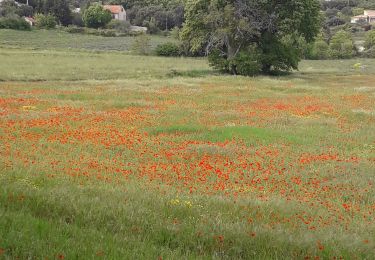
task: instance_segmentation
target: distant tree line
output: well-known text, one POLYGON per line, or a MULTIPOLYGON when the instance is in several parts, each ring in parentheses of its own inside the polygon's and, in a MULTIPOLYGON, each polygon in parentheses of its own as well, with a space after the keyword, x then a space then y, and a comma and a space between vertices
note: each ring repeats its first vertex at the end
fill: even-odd
POLYGON ((352 16, 361 15, 365 9, 375 9, 375 0, 335 0, 327 1, 321 0, 321 8, 324 14, 325 19, 324 26, 329 27, 333 27, 342 25, 349 24, 352 16))

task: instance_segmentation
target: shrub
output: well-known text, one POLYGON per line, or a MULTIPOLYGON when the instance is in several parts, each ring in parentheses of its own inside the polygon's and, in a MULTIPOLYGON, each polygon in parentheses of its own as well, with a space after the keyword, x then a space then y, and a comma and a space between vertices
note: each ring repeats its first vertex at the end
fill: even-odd
POLYGON ((85 31, 86 30, 82 27, 78 27, 73 25, 74 26, 69 26, 64 29, 66 32, 71 33, 84 33, 85 31))
POLYGON ((208 57, 209 63, 213 68, 220 71, 238 75, 251 76, 257 75, 261 73, 262 67, 260 61, 260 54, 253 48, 249 50, 241 52, 232 59, 228 59, 221 54, 219 50, 214 50, 210 53, 208 57))
POLYGON ((109 11, 104 9, 101 5, 97 4, 95 4, 86 9, 83 15, 83 20, 86 26, 90 28, 98 28, 106 26, 112 19, 112 15, 109 11))
POLYGON ((148 22, 147 20, 143 22, 142 26, 146 27, 148 28, 148 32, 151 34, 156 34, 160 32, 160 30, 157 26, 155 19, 152 17, 148 22))
POLYGON ((0 29, 6 29, 23 30, 30 30, 31 28, 29 24, 23 18, 9 17, 3 17, 5 18, 0 18, 0 29))
POLYGON ((353 15, 353 11, 351 7, 347 6, 345 7, 342 9, 341 8, 341 13, 346 16, 351 16, 353 15))
POLYGON ((83 18, 82 20, 82 15, 79 13, 72 13, 72 24, 79 27, 83 27, 84 25, 83 18))
POLYGON ((1 0, 0 3, 0 17, 10 17, 15 15, 21 17, 25 16, 28 17, 33 15, 33 7, 26 5, 19 4, 13 0, 1 0))
POLYGON ((344 20, 340 18, 335 16, 336 17, 333 17, 327 20, 326 25, 331 27, 333 26, 337 26, 342 25, 346 23, 345 20, 344 20))
POLYGON ((171 31, 170 33, 173 38, 175 39, 179 39, 180 29, 181 28, 175 27, 171 30, 171 31))
POLYGON ((330 18, 334 17, 338 14, 339 10, 335 9, 328 9, 325 11, 325 15, 329 18, 330 18))
POLYGON ((40 14, 36 14, 35 17, 35 26, 40 29, 50 29, 55 28, 57 24, 56 22, 56 18, 53 16, 49 14, 48 15, 40 14))
POLYGON ((332 58, 336 58, 343 59, 351 58, 353 57, 355 53, 355 49, 353 41, 351 34, 345 31, 342 30, 338 32, 332 37, 329 47, 330 47, 330 54, 332 58))
POLYGON ((215 69, 224 72, 229 72, 229 66, 228 61, 219 50, 215 49, 216 50, 213 50, 209 53, 208 58, 209 65, 215 69))
POLYGON ((367 31, 366 35, 364 47, 367 49, 370 49, 375 47, 375 30, 372 30, 368 32, 367 31))
POLYGON ((125 33, 125 34, 129 33, 131 29, 131 25, 128 21, 112 20, 107 24, 106 28, 114 30, 120 33, 125 33))
POLYGON ((363 54, 363 57, 370 58, 375 58, 375 46, 374 46, 370 48, 365 50, 362 54, 363 54))
POLYGON ((163 43, 165 44, 160 44, 156 47, 155 51, 158 56, 180 56, 181 54, 180 46, 174 43, 163 43))
POLYGON ((355 16, 359 15, 363 15, 364 11, 364 8, 353 8, 352 11, 353 15, 355 16))
POLYGON ((308 49, 308 54, 306 55, 308 59, 321 60, 328 59, 330 56, 329 50, 329 46, 327 42, 325 40, 321 34, 320 36, 316 38, 315 42, 313 42, 310 46, 309 51, 308 49))
POLYGON ((320 60, 324 59, 328 59, 330 56, 329 50, 329 46, 328 43, 323 40, 318 40, 313 44, 312 55, 315 59, 320 59, 320 60))
POLYGON ((131 50, 135 53, 141 55, 146 55, 149 53, 150 49, 150 38, 148 35, 144 34, 138 36, 136 36, 132 45, 131 50))

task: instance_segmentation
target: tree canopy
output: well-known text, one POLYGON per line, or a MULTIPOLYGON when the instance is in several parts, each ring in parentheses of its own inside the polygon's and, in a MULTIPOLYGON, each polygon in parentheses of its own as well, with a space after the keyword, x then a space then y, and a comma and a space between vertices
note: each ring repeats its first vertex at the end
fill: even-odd
POLYGON ((282 1, 276 0, 188 0, 186 3, 185 24, 180 36, 192 52, 203 52, 216 56, 212 61, 213 65, 220 64, 221 69, 236 74, 241 74, 241 60, 248 62, 243 58, 247 55, 264 73, 270 73, 276 71, 286 71, 297 68, 301 53, 299 46, 301 40, 311 42, 318 33, 320 28, 320 3, 316 0, 286 0, 282 1))
POLYGON ((112 20, 112 16, 110 12, 111 11, 105 10, 102 6, 98 4, 94 4, 84 11, 83 18, 83 20, 86 26, 92 28, 98 28, 103 27, 107 24, 112 20))

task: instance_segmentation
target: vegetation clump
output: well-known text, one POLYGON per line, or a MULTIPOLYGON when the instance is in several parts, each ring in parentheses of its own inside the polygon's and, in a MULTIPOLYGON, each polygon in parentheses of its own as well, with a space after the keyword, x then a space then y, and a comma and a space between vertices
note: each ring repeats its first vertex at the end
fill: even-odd
POLYGON ((160 44, 156 47, 155 52, 158 56, 169 56, 171 57, 176 56, 180 56, 181 54, 180 46, 177 44, 171 42, 167 42, 169 43, 160 44))
POLYGON ((30 30, 31 28, 29 24, 23 18, 15 17, 1 17, 0 20, 0 29, 4 29, 23 30, 30 30))
POLYGON ((215 68, 219 67, 228 73, 246 75, 254 75, 260 66, 260 71, 267 74, 288 71, 298 68, 298 63, 302 57, 298 39, 302 38, 307 42, 312 42, 320 30, 320 3, 315 0, 292 0, 280 2, 271 0, 265 1, 242 0, 234 1, 229 0, 223 1, 188 0, 186 6, 185 25, 181 33, 182 38, 187 44, 191 52, 199 52, 203 50, 206 54, 216 56, 210 58, 210 64, 215 68), (244 57, 252 58, 250 63, 244 57))
POLYGON ((342 30, 342 31, 337 32, 332 38, 330 42, 330 54, 332 58, 344 59, 351 58, 353 57, 355 53, 355 49, 353 41, 351 34, 347 32, 342 30))
POLYGON ((371 58, 375 58, 375 30, 371 30, 373 31, 369 31, 366 35, 365 44, 364 43, 365 50, 365 54, 364 52, 365 57, 371 58))
POLYGON ((112 19, 111 13, 107 10, 105 10, 102 6, 98 4, 95 4, 91 6, 86 10, 85 9, 83 16, 84 25, 90 28, 101 28, 106 26, 112 19))
POLYGON ((150 42, 151 40, 149 36, 145 34, 142 34, 134 38, 134 41, 131 47, 132 52, 139 55, 148 55, 150 52, 150 42))
POLYGON ((307 48, 308 48, 307 52, 308 52, 306 57, 310 59, 317 60, 324 60, 330 58, 329 47, 329 45, 323 37, 323 35, 319 35, 316 39, 314 43, 310 44, 307 48))
POLYGON ((40 29, 51 29, 55 28, 57 24, 56 19, 53 15, 49 14, 45 15, 40 13, 40 14, 35 15, 35 26, 40 29))

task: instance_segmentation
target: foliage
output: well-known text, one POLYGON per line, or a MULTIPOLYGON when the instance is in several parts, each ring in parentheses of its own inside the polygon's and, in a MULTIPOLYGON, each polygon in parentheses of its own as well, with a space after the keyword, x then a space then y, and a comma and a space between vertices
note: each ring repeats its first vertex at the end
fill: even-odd
POLYGON ((160 32, 160 30, 157 25, 156 22, 155 18, 153 17, 152 16, 150 20, 144 20, 142 24, 143 27, 147 27, 148 30, 147 31, 151 34, 155 34, 160 32))
POLYGON ((180 29, 179 27, 175 27, 170 31, 170 35, 175 39, 179 39, 180 35, 180 29))
POLYGON ((184 8, 182 3, 177 3, 175 4, 156 4, 134 5, 131 9, 127 10, 127 14, 132 24, 140 26, 144 26, 148 27, 148 31, 152 33, 156 33, 160 31, 169 30, 175 27, 181 27, 183 23, 184 19, 184 8))
POLYGON ((312 59, 316 59, 321 60, 328 59, 330 56, 329 50, 329 46, 328 44, 322 36, 320 36, 311 44, 311 48, 309 52, 308 58, 312 59))
POLYGON ((355 49, 353 40, 351 34, 345 31, 341 30, 342 31, 337 32, 332 38, 329 45, 330 49, 330 56, 333 58, 344 59, 353 57, 355 53, 355 49))
POLYGON ((368 31, 366 34, 365 42, 364 46, 366 49, 370 49, 375 47, 375 30, 370 30, 372 31, 368 31))
POLYGON ((330 26, 330 27, 342 25, 346 23, 345 20, 344 20, 341 18, 335 16, 331 18, 326 21, 326 25, 330 26))
POLYGON ((161 44, 156 47, 155 52, 158 56, 180 56, 181 54, 180 46, 179 45, 174 43, 169 42, 167 43, 161 44))
MULTIPOLYGON (((218 50, 222 58, 227 59, 229 65, 240 53, 245 54, 251 45, 260 56, 260 61, 263 73, 270 73, 274 71, 287 71, 297 68, 301 55, 298 39, 302 37, 308 42, 312 41, 319 30, 320 25, 319 2, 314 0, 290 0, 281 2, 274 0, 257 1, 253 0, 221 1, 189 0, 186 5, 186 22, 181 34, 182 39, 189 45, 189 49, 194 53, 204 50, 207 54, 214 50, 218 50)), ((229 69, 228 72, 235 73, 239 72, 238 68, 234 71, 229 69)))
POLYGON ((82 14, 80 13, 72 13, 72 25, 78 26, 79 27, 83 27, 84 25, 83 19, 82 18, 82 14))
POLYGON ((116 30, 110 29, 94 29, 86 28, 85 31, 85 33, 98 36, 109 37, 116 37, 116 30))
POLYGON ((85 28, 76 26, 75 25, 69 26, 68 26, 63 30, 69 33, 83 33, 85 32, 85 28))
POLYGON ((83 20, 86 26, 90 28, 98 28, 106 26, 112 19, 112 17, 110 11, 104 9, 101 5, 97 4, 95 4, 91 6, 86 10, 85 9, 83 16, 83 20))
MULTIPOLYGON (((351 16, 362 15, 365 9, 375 9, 375 1, 371 0, 349 0, 351 1, 343 0, 330 0, 332 1, 321 0, 321 7, 322 11, 325 15, 324 26, 333 27, 342 25, 349 26, 351 25, 351 16)), ((358 25, 365 25, 368 23, 364 21, 357 22, 358 25)), ((359 30, 363 32, 363 29, 359 30)))
POLYGON ((214 69, 225 72, 229 72, 236 75, 254 76, 259 74, 262 68, 261 61, 261 56, 255 48, 250 48, 246 51, 242 51, 237 55, 231 59, 225 59, 220 53, 217 49, 211 52, 208 57, 209 59, 209 63, 214 69))
POLYGON ((100 36, 107 37, 117 37, 116 30, 110 29, 97 29, 81 27, 73 26, 67 26, 69 27, 65 27, 64 30, 65 31, 69 33, 85 34, 90 35, 100 36))
POLYGON ((262 71, 265 73, 271 73, 271 74, 290 71, 292 69, 298 70, 298 64, 302 56, 302 51, 300 48, 300 43, 294 42, 297 39, 286 38, 278 39, 277 36, 268 33, 261 38, 260 44, 262 71))
POLYGON ((362 54, 363 54, 363 57, 370 58, 374 59, 375 57, 375 46, 374 46, 370 48, 365 50, 362 54))
POLYGON ((149 36, 145 34, 141 34, 141 35, 134 37, 134 41, 131 48, 133 53, 140 55, 146 55, 150 53, 150 40, 151 40, 149 36))
POLYGON ((47 15, 47 14, 51 14, 56 17, 57 20, 61 25, 66 26, 72 22, 72 16, 68 2, 69 1, 63 0, 44 0, 43 9, 43 13, 47 15))
POLYGON ((0 29, 5 29, 24 30, 30 30, 31 28, 29 24, 23 18, 11 17, 0 17, 0 29))
POLYGON ((45 15, 40 13, 35 15, 35 26, 40 29, 51 29, 55 28, 57 23, 56 22, 56 18, 52 15, 51 14, 45 15))
POLYGON ((25 5, 20 5, 16 4, 16 2, 12 0, 5 0, 0 3, 0 18, 1 16, 6 17, 13 17, 17 16, 21 17, 25 16, 28 17, 33 15, 33 7, 25 5))
POLYGON ((354 7, 358 5, 358 3, 356 3, 356 0, 352 1, 354 0, 346 1, 348 0, 332 0, 328 1, 324 0, 321 0, 321 5, 323 10, 332 9, 342 10, 343 8, 350 7, 354 7))
POLYGON ((353 8, 352 11, 353 15, 355 16, 359 15, 363 15, 364 11, 364 8, 353 8))

